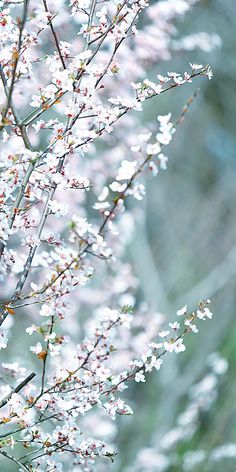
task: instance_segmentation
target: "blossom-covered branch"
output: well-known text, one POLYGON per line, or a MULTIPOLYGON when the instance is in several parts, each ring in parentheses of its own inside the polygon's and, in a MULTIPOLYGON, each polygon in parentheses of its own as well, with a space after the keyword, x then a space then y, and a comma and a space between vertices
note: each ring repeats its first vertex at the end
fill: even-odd
MULTIPOLYGON (((17 357, 1 364, 1 413, 0 454, 23 470, 43 472, 68 470, 67 459, 72 456, 73 467, 89 472, 96 458, 114 459, 116 452, 86 424, 87 412, 92 417, 130 415, 132 410, 123 397, 129 381, 144 382, 148 373, 160 369, 166 354, 184 352, 184 335, 198 332, 196 321, 212 318, 208 301, 201 301, 196 311, 188 313, 186 307, 176 313, 184 319, 168 323, 168 329, 148 310, 144 314, 135 297, 138 292, 138 282, 124 256, 134 226, 133 209, 128 202, 132 196, 138 203, 145 194, 145 181, 149 174, 155 176, 167 167, 168 158, 164 151, 188 111, 196 91, 173 124, 170 117, 178 114, 173 110, 163 115, 157 114, 157 125, 142 124, 138 117, 150 99, 158 101, 166 94, 192 83, 199 77, 212 77, 211 67, 192 63, 186 73, 167 72, 165 76, 158 73, 156 79, 150 80, 151 68, 161 60, 169 59, 175 47, 172 36, 174 18, 188 11, 195 2, 166 0, 151 5, 145 0, 125 0, 121 2, 88 0, 71 0, 69 4, 53 0, 10 2, 4 0, 0 15, 0 76, 2 83, 1 137, 2 149, 0 164, 0 277, 2 284, 0 307, 0 324, 7 328, 0 330, 0 349, 6 349, 10 359, 15 326, 22 340, 17 357), (37 374, 27 374, 30 363, 37 374), (29 346, 29 336, 36 337, 35 343, 29 346), (143 344, 136 341, 142 331, 143 344), (29 326, 23 329, 22 316, 29 326)), ((209 45, 215 41, 208 35, 209 45)))

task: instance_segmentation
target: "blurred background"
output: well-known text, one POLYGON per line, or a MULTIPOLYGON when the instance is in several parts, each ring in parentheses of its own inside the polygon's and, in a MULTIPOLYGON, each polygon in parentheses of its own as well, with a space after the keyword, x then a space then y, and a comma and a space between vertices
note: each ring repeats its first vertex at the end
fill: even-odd
MULTIPOLYGON (((169 359, 160 374, 150 376, 144 385, 137 384, 130 386, 128 395, 135 412, 132 418, 121 420, 119 439, 121 463, 112 466, 112 470, 126 471, 147 470, 154 472, 165 470, 172 471, 192 470, 197 471, 223 471, 232 472, 236 470, 236 424, 236 378, 235 373, 236 351, 235 294, 236 278, 236 230, 235 207, 236 187, 235 183, 236 169, 235 151, 236 147, 236 89, 235 85, 236 65, 235 59, 236 41, 236 0, 204 0, 197 3, 191 11, 178 26, 181 36, 203 31, 218 33, 223 44, 211 52, 198 50, 175 54, 174 60, 163 62, 153 70, 153 77, 168 70, 183 71, 186 66, 186 59, 199 64, 211 64, 214 74, 212 82, 201 80, 187 88, 181 88, 171 94, 165 94, 156 101, 149 101, 142 118, 144 122, 156 121, 156 114, 180 110, 188 97, 199 85, 200 91, 183 123, 177 130, 178 136, 168 147, 168 170, 155 179, 148 179, 146 198, 142 201, 143 212, 137 215, 137 230, 128 252, 141 283, 142 297, 149 301, 151 308, 167 314, 170 320, 177 310, 187 302, 191 308, 203 297, 212 299, 213 321, 202 325, 197 336, 190 336, 187 341, 188 349, 185 355, 169 359), (229 366, 213 395, 214 399, 210 408, 201 412, 195 433, 190 440, 182 441, 170 450, 175 459, 169 466, 162 455, 158 455, 161 440, 166 432, 176 426, 178 414, 187 408, 190 386, 200 381, 208 373, 210 353, 217 351, 228 360, 229 366), (220 451, 215 460, 204 460, 204 453, 197 452, 214 450, 220 451), (147 448, 140 455, 137 451, 140 447, 147 448)), ((212 396, 212 390, 208 392, 210 378, 205 383, 205 404, 212 396)))

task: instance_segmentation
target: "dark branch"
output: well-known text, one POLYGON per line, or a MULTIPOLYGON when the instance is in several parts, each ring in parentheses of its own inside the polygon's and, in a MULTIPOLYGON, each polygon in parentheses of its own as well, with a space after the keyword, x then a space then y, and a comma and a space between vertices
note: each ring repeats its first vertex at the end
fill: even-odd
POLYGON ((0 408, 1 408, 6 405, 11 398, 14 393, 17 393, 29 383, 36 375, 33 371, 29 376, 25 378, 22 382, 13 389, 11 391, 8 395, 1 400, 0 404, 0 408))

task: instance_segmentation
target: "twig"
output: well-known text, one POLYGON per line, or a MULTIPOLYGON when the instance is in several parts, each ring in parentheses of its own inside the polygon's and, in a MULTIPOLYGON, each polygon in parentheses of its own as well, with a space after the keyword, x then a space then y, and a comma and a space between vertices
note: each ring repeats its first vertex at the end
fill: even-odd
POLYGON ((91 0, 91 4, 89 16, 87 27, 87 33, 85 49, 86 50, 88 49, 90 42, 90 31, 92 26, 93 18, 95 10, 96 4, 96 0, 91 0))
POLYGON ((1 400, 0 404, 0 408, 1 408, 6 405, 11 398, 14 393, 17 393, 29 383, 36 375, 33 371, 28 377, 27 377, 19 384, 13 389, 12 389, 10 393, 1 400))
POLYGON ((13 93, 16 76, 17 67, 20 55, 20 53, 22 42, 22 37, 25 24, 27 17, 28 8, 29 2, 31 0, 24 0, 24 8, 19 30, 19 35, 17 47, 16 55, 13 68, 12 75, 11 83, 9 89, 9 93, 8 93, 6 106, 2 117, 2 124, 0 128, 0 130, 5 126, 4 121, 8 111, 11 106, 12 95, 13 93))
MULTIPOLYGON (((20 191, 16 199, 15 204, 12 208, 9 224, 9 228, 12 228, 16 215, 15 211, 18 207, 23 197, 24 191, 34 167, 34 163, 30 163, 27 170, 26 174, 21 185, 20 191)), ((15 121, 16 125, 19 127, 21 134, 22 139, 24 143, 25 147, 31 151, 35 151, 34 150, 29 140, 26 130, 26 126, 22 123, 14 104, 12 97, 10 103, 10 107, 12 111, 15 121)), ((3 69, 0 64, 0 74, 2 81, 6 97, 9 97, 10 93, 6 78, 3 69)), ((3 243, 0 243, 0 258, 2 255, 5 247, 3 243)), ((1 126, 0 129, 1 131, 1 126)))
MULTIPOLYGON (((49 25, 55 41, 56 46, 61 62, 64 69, 66 69, 66 65, 61 51, 59 42, 54 27, 52 23, 52 21, 50 21, 49 25)), ((46 12, 49 13, 50 13, 48 9, 46 0, 43 0, 44 7, 46 12)))
POLYGON ((0 454, 1 454, 7 458, 12 461, 19 466, 20 466, 20 469, 25 471, 28 472, 29 472, 29 468, 23 464, 15 458, 9 454, 5 451, 0 449, 0 454))

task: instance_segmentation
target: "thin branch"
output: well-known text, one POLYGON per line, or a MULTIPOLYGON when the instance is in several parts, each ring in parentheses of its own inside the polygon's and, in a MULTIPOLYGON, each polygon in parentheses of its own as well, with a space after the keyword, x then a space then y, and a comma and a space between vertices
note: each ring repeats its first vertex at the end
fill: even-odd
MULTIPOLYGON (((66 65, 61 51, 60 45, 58 40, 57 35, 54 28, 52 21, 50 21, 49 25, 55 41, 56 46, 61 62, 64 69, 66 69, 66 65)), ((48 9, 46 0, 43 0, 44 7, 46 12, 49 13, 50 13, 48 9)))
POLYGON ((0 450, 0 454, 1 454, 5 457, 12 461, 19 466, 21 470, 23 470, 27 472, 29 472, 29 468, 25 465, 23 464, 15 458, 9 454, 5 451, 1 449, 0 450))
POLYGON ((95 10, 96 4, 96 0, 91 0, 91 4, 89 16, 87 27, 87 34, 86 41, 85 50, 87 50, 90 44, 90 31, 92 26, 93 18, 95 10))
MULTIPOLYGON (((45 356, 43 359, 42 379, 41 382, 41 393, 42 395, 44 390, 45 380, 46 368, 48 355, 49 349, 50 340, 48 339, 46 347, 46 351, 45 356)), ((52 316, 49 330, 48 335, 51 335, 53 330, 54 322, 54 316, 52 316)))
MULTIPOLYGON (((30 163, 27 170, 26 174, 23 180, 17 197, 14 205, 12 208, 9 223, 9 228, 12 228, 15 218, 16 214, 15 209, 17 209, 23 197, 24 191, 32 172, 34 168, 34 163, 30 163)), ((27 134, 26 130, 26 126, 22 123, 15 106, 12 97, 10 103, 10 107, 12 111, 15 121, 16 125, 19 127, 21 134, 22 139, 24 143, 25 147, 31 151, 34 151, 27 134)), ((2 67, 0 64, 0 74, 4 88, 5 94, 8 98, 10 93, 8 88, 7 81, 2 67)), ((5 245, 2 243, 0 243, 0 257, 2 256, 4 249, 5 245)))
POLYGON ((16 55, 13 68, 12 75, 11 83, 9 89, 6 106, 2 117, 2 125, 0 126, 0 130, 5 127, 4 120, 6 117, 8 111, 11 106, 11 102, 16 78, 16 74, 18 62, 19 60, 22 41, 23 32, 27 18, 27 15, 29 3, 30 0, 24 0, 24 8, 19 30, 19 35, 17 47, 16 55))
POLYGON ((11 398, 14 393, 17 393, 29 383, 36 375, 33 371, 28 377, 27 377, 19 384, 13 389, 12 389, 10 393, 0 401, 0 408, 1 408, 6 405, 11 398))

